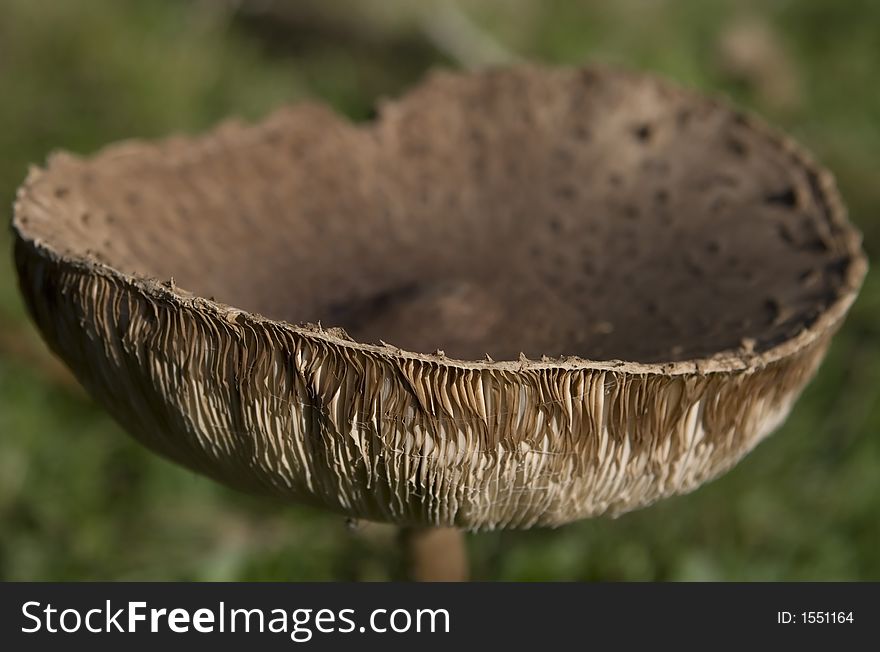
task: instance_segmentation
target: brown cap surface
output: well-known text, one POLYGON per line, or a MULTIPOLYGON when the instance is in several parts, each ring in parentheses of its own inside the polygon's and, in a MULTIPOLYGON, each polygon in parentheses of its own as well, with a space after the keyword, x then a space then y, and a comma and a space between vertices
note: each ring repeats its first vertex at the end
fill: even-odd
POLYGON ((115 144, 88 160, 61 153, 27 179, 15 208, 16 256, 24 295, 48 342, 123 425, 155 450, 230 484, 322 505, 354 516, 411 524, 504 527, 556 524, 605 512, 618 513, 694 487, 732 465, 781 421, 813 372, 860 286, 867 264, 831 178, 791 141, 724 105, 649 77, 600 68, 552 69, 529 66, 471 74, 436 73, 404 98, 384 105, 376 122, 356 126, 315 104, 280 111, 255 127, 229 122, 204 137, 115 144))

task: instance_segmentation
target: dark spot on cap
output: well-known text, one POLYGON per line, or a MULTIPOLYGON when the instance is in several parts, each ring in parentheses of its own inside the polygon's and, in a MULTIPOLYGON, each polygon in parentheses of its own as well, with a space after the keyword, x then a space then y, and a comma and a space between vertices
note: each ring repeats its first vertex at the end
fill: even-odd
POLYGON ((633 130, 633 134, 638 142, 645 143, 651 139, 653 132, 651 125, 646 123, 635 126, 633 130))
POLYGON ((767 204, 775 205, 790 209, 796 207, 797 203, 797 197, 793 187, 788 187, 780 191, 767 194, 764 199, 767 204))

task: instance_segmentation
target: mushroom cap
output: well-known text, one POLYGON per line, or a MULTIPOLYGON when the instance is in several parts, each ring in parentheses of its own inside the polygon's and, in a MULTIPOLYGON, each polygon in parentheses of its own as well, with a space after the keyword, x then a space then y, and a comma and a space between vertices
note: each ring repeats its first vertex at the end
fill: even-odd
POLYGON ((88 159, 62 153, 31 173, 19 193, 13 221, 17 269, 28 308, 47 341, 97 400, 143 443, 169 458, 232 486, 317 505, 360 518, 407 524, 488 528, 554 525, 604 513, 617 514, 693 488, 726 470, 780 424, 821 360, 861 284, 867 265, 857 232, 848 222, 833 179, 798 146, 746 114, 652 77, 598 67, 575 69, 522 66, 467 74, 436 72, 404 98, 382 104, 376 120, 359 126, 314 103, 281 110, 254 127, 230 121, 201 137, 115 144, 88 159))

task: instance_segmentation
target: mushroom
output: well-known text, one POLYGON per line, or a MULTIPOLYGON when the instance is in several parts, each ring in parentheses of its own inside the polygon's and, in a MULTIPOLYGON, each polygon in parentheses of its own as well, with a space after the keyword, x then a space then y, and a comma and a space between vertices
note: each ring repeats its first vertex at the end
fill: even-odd
POLYGON ((18 194, 13 221, 16 265, 29 310, 47 342, 100 404, 146 447, 233 487, 322 507, 352 517, 408 527, 420 577, 461 575, 459 530, 553 526, 603 514, 616 515, 692 489, 726 471, 781 423, 819 364, 859 289, 868 264, 831 176, 795 143, 748 115, 650 76, 597 67, 572 69, 524 66, 471 73, 436 72, 402 99, 382 103, 377 120, 356 126, 316 103, 283 109, 255 126, 229 121, 205 136, 115 144, 88 159, 60 152, 29 176, 18 194))

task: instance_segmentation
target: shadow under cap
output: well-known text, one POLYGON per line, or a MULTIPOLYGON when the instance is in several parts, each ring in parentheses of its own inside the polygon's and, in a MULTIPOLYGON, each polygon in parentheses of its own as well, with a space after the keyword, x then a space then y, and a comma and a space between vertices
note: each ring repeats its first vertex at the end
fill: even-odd
POLYGON ((208 136, 114 145, 88 160, 61 153, 29 176, 15 208, 16 255, 23 293, 46 339, 102 404, 142 441, 174 459, 231 484, 326 506, 354 516, 417 525, 523 527, 630 509, 694 487, 727 468, 780 422, 815 369, 859 287, 866 268, 858 233, 848 224, 832 178, 795 144, 747 116, 651 77, 600 68, 574 70, 528 66, 470 74, 436 73, 404 98, 383 104, 377 121, 359 126, 311 103, 280 111, 256 127, 229 121, 208 136))

